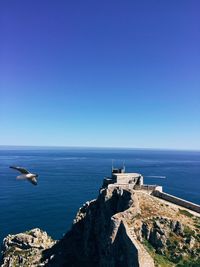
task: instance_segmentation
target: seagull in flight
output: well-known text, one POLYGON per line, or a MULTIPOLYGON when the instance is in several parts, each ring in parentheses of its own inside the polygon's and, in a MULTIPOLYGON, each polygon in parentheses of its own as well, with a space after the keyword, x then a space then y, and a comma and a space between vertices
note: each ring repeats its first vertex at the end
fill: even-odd
POLYGON ((37 179, 36 179, 38 176, 38 174, 34 174, 29 172, 29 171, 22 167, 20 167, 10 166, 10 168, 14 169, 20 172, 22 174, 16 177, 18 179, 26 179, 34 185, 37 185, 37 179))

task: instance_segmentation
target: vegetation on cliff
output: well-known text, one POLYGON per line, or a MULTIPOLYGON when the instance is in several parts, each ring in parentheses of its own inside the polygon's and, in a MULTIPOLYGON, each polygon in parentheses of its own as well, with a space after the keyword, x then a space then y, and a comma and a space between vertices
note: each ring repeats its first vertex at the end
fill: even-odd
POLYGON ((97 199, 86 203, 79 210, 74 220, 72 228, 60 241, 56 242, 47 236, 48 235, 38 229, 26 233, 13 236, 9 236, 4 240, 3 257, 2 267, 20 266, 21 267, 34 266, 63 267, 61 266, 80 267, 91 267, 95 266, 100 267, 152 267, 156 266, 165 267, 173 266, 182 267, 200 267, 200 215, 159 199, 141 191, 136 191, 114 187, 109 189, 102 189, 97 199))

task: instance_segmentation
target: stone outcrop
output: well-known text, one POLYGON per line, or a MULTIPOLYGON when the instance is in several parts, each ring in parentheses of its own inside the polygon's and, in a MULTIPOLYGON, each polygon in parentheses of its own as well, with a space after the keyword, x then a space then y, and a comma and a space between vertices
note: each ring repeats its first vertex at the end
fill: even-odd
POLYGON ((46 232, 39 230, 41 229, 36 228, 31 230, 27 232, 14 235, 8 235, 3 241, 3 262, 2 267, 27 266, 33 266, 31 267, 38 266, 43 266, 44 264, 39 265, 41 262, 42 252, 47 249, 53 246, 56 243, 47 234, 46 232))
POLYGON ((140 211, 136 195, 132 192, 118 188, 106 189, 101 190, 98 199, 87 203, 79 210, 76 217, 71 231, 66 234, 62 241, 55 246, 54 258, 48 262, 48 266, 83 266, 87 267, 94 266, 107 266, 111 267, 118 266, 141 266, 139 262, 140 261, 146 262, 146 267, 153 267, 154 263, 147 251, 138 243, 136 236, 131 234, 127 221, 130 216, 136 216, 140 211), (65 246, 65 250, 59 249, 65 246))
POLYGON ((187 258, 191 257, 197 260, 199 259, 200 245, 200 241, 199 234, 195 231, 193 231, 187 226, 184 227, 179 221, 174 221, 167 218, 158 217, 154 217, 147 220, 142 224, 141 235, 143 240, 147 240, 152 247, 159 254, 164 255, 173 261, 178 259, 183 257, 181 256, 185 253, 187 254, 187 258))
POLYGON ((38 228, 25 233, 7 237, 4 239, 2 267, 18 266, 23 267, 28 266, 69 267, 143 267, 166 266, 174 266, 178 263, 182 266, 190 260, 198 264, 198 259, 200 251, 200 218, 186 211, 170 205, 159 199, 143 192, 121 188, 117 186, 115 187, 105 188, 101 189, 98 198, 84 204, 79 210, 75 218, 71 229, 62 239, 57 242, 54 241, 38 228), (164 264, 166 259, 166 265, 161 265, 160 257, 163 257, 164 264))

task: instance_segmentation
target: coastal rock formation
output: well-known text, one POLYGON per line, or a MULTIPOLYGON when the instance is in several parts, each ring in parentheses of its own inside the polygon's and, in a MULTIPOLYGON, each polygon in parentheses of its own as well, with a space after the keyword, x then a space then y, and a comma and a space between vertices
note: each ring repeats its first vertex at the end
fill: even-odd
POLYGON ((148 244, 149 249, 153 252, 159 255, 164 255, 166 259, 173 264, 181 262, 184 263, 184 258, 186 259, 194 262, 199 260, 200 252, 200 236, 198 232, 190 228, 186 225, 184 226, 178 221, 173 221, 167 218, 158 217, 154 217, 147 220, 143 223, 141 232, 142 238, 144 243, 148 244))
POLYGON ((190 213, 189 211, 152 196, 145 192, 131 189, 123 189, 118 186, 101 189, 98 198, 84 204, 79 210, 73 222, 72 228, 60 241, 56 242, 52 241, 46 234, 38 229, 30 231, 27 233, 10 236, 4 239, 3 260, 2 267, 19 266, 23 267, 28 266, 37 266, 60 267, 64 266, 75 267, 126 267, 183 266, 200 266, 200 215, 194 212, 190 213))
POLYGON ((8 235, 3 241, 3 262, 2 267, 27 266, 33 266, 31 267, 38 266, 44 266, 44 264, 40 264, 41 262, 42 252, 47 249, 53 246, 55 243, 47 234, 46 232, 39 230, 41 229, 36 228, 26 232, 14 235, 8 235))
POLYGON ((148 267, 154 266, 153 260, 146 250, 139 243, 130 230, 127 224, 127 217, 137 216, 140 210, 136 195, 132 192, 127 190, 123 190, 119 188, 115 188, 111 189, 105 189, 101 190, 98 199, 88 202, 80 208, 77 214, 71 231, 66 234, 62 240, 55 245, 52 249, 54 256, 51 260, 48 261, 48 266, 89 266, 139 266, 139 262, 145 262, 145 266, 148 267))

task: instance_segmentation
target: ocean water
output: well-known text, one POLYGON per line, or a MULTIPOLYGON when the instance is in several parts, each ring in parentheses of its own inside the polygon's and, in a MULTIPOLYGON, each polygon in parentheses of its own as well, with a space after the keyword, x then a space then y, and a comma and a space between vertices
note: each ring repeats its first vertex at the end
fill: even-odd
POLYGON ((58 239, 70 228, 73 219, 79 207, 88 200, 96 198, 104 176, 110 175, 112 160, 113 158, 115 167, 120 167, 124 160, 127 172, 138 172, 144 175, 145 183, 163 185, 164 191, 196 203, 200 204, 200 152, 188 151, 137 150, 131 149, 60 148, 10 148, 0 147, 0 242, 8 233, 12 234, 25 231, 33 228, 38 227, 48 232, 53 238, 58 239), (39 174, 38 185, 34 186, 29 182, 15 179, 18 172, 9 168, 10 165, 16 165, 25 167, 31 171, 39 174), (147 176, 166 176, 165 179, 152 178, 147 176))

